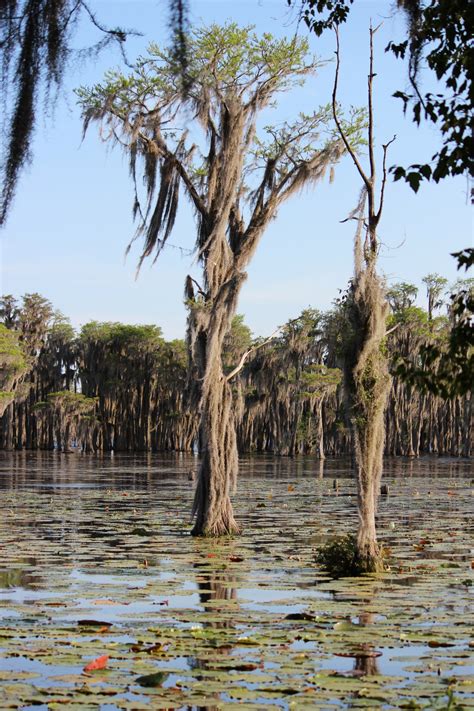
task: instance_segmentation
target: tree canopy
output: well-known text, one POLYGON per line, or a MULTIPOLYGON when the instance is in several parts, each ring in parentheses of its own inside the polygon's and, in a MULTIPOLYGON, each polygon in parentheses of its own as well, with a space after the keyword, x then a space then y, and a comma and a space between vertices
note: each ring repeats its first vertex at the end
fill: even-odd
MULTIPOLYGON (((414 386, 424 393, 429 392, 446 399, 453 399, 460 395, 472 393, 474 378, 474 278, 457 281, 451 290, 449 310, 449 328, 437 333, 432 327, 428 332, 428 339, 418 345, 413 354, 401 353, 397 360, 395 372, 409 384, 414 386)), ((427 287, 428 311, 428 324, 433 322, 433 310, 444 304, 441 294, 448 281, 436 274, 429 274, 423 280, 427 287)), ((473 259, 468 255, 469 250, 465 250, 457 255, 459 269, 463 263, 467 268, 473 259)))
MULTIPOLYGON (((188 354, 184 340, 165 341, 158 326, 89 322, 77 334, 67 319, 51 308, 39 330, 44 333, 33 358, 27 354, 29 334, 20 330, 24 309, 30 310, 31 296, 18 300, 8 295, 0 299, 0 331, 1 387, 0 449, 70 449, 72 442, 83 452, 138 451, 193 451, 198 437, 199 414, 188 397, 188 354)), ((231 379, 235 409, 242 412, 237 424, 238 453, 254 451, 284 455, 316 454, 322 460, 326 456, 348 456, 351 452, 351 437, 343 409, 342 358, 354 332, 347 319, 347 299, 342 299, 327 313, 309 307, 282 327, 272 338, 253 338, 241 315, 235 317, 224 344, 223 363, 226 376, 243 364, 231 379)), ((444 371, 454 374, 459 360, 450 353, 451 325, 469 325, 458 320, 448 299, 430 322, 425 291, 420 289, 421 304, 394 303, 387 323, 388 333, 384 347, 387 352, 393 377, 386 416, 387 432, 385 455, 418 456, 429 451, 468 457, 472 444, 470 433, 470 392, 473 370, 464 369, 466 390, 460 390, 461 379, 445 378, 451 389, 449 399, 439 398, 439 385, 432 382, 432 371, 424 367, 424 348, 436 348, 443 356, 444 371), (431 377, 430 387, 415 388, 396 374, 402 361, 425 382, 431 377)), ((464 279, 450 287, 455 295, 473 288, 472 280, 464 279)), ((402 282, 408 291, 416 290, 416 286, 402 282)))
MULTIPOLYGON (((198 214, 200 234, 196 245, 199 251, 205 246, 207 225, 216 208, 216 196, 224 187, 223 173, 231 161, 235 166, 228 172, 235 184, 229 236, 240 224, 242 206, 252 209, 245 236, 245 251, 251 254, 261 225, 283 200, 309 180, 317 180, 330 162, 338 157, 339 144, 330 128, 331 109, 329 105, 275 127, 267 126, 256 136, 256 117, 278 93, 300 84, 320 63, 308 54, 308 42, 302 38, 276 39, 268 34, 257 36, 252 26, 244 27, 229 23, 224 26, 213 25, 203 28, 194 28, 188 40, 189 60, 187 72, 191 83, 189 93, 183 97, 181 90, 181 68, 168 49, 151 43, 147 55, 139 59, 128 76, 116 71, 108 71, 104 82, 90 88, 82 87, 77 92, 86 131, 91 121, 100 121, 106 129, 105 138, 122 145, 130 159, 130 171, 136 187, 134 213, 139 219, 138 235, 144 237, 142 260, 154 253, 158 255, 172 231, 178 207, 179 190, 181 186, 198 214), (241 111, 238 141, 242 144, 229 144, 229 119, 241 111), (140 200, 138 176, 143 177, 146 187, 145 206, 140 200), (193 132, 188 129, 190 117, 194 122, 193 132), (140 158, 143 172, 138 174, 140 158)), ((364 118, 362 112, 354 110, 350 122, 344 123, 351 138, 357 145, 364 118)))

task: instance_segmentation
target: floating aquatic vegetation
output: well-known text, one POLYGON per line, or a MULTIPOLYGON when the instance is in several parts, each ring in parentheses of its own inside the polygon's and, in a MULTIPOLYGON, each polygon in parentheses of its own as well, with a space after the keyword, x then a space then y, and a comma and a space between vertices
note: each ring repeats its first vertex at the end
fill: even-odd
POLYGON ((223 541, 190 538, 188 516, 193 491, 185 475, 191 464, 187 457, 61 457, 57 455, 0 454, 0 479, 4 514, 0 523, 0 708, 37 709, 129 709, 202 707, 252 709, 406 708, 449 709, 474 707, 472 627, 472 567, 472 487, 468 464, 440 461, 427 478, 427 461, 399 463, 386 472, 391 496, 380 503, 379 528, 381 543, 390 550, 390 569, 376 576, 331 579, 315 561, 315 551, 335 534, 350 534, 356 526, 355 485, 339 461, 325 463, 326 476, 319 479, 317 462, 302 458, 294 475, 290 461, 260 457, 245 461, 234 508, 245 533, 239 538, 223 541), (336 491, 331 485, 335 475, 340 483, 336 491), (134 533, 138 528, 152 535, 134 533))

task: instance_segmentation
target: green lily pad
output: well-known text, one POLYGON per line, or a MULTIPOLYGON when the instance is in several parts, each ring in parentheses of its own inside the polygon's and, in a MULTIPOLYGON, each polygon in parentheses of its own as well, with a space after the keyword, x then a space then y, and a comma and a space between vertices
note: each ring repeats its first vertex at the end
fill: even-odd
POLYGON ((163 672, 156 672, 154 673, 140 676, 135 679, 135 683, 139 684, 140 686, 147 687, 157 687, 162 686, 163 682, 167 679, 169 673, 163 672))

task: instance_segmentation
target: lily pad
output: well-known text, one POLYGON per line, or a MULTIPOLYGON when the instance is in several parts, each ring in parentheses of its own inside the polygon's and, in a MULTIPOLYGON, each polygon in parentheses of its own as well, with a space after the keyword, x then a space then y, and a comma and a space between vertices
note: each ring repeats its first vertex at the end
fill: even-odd
POLYGON ((464 477, 470 466, 433 460, 437 476, 427 476, 426 462, 387 462, 384 476, 390 487, 390 498, 380 503, 379 534, 382 544, 391 549, 391 569, 379 575, 331 580, 315 563, 315 549, 332 536, 352 532, 357 524, 355 484, 343 462, 326 461, 327 477, 314 479, 314 460, 246 459, 243 463, 234 509, 245 531, 241 537, 223 541, 192 539, 183 530, 193 497, 185 475, 193 459, 162 455, 62 459, 59 465, 54 453, 28 454, 27 464, 22 453, 1 453, 0 466, 6 511, 14 511, 0 520, 0 570, 25 571, 0 577, 0 608, 5 612, 0 628, 0 708, 28 708, 38 704, 52 708, 158 709, 213 706, 217 709, 339 709, 349 704, 354 708, 443 708, 450 687, 460 707, 473 707, 474 688, 467 680, 471 672, 469 638, 471 579, 472 495, 464 477), (81 674, 87 662, 108 655, 107 669, 81 674), (80 485, 71 498, 69 489, 55 486, 56 480, 80 485), (336 478, 339 482, 339 497, 327 483, 336 478), (448 488, 456 491, 456 505, 445 495, 448 488), (45 499, 44 481, 51 484, 45 499), (143 686, 138 679, 154 679, 143 686))

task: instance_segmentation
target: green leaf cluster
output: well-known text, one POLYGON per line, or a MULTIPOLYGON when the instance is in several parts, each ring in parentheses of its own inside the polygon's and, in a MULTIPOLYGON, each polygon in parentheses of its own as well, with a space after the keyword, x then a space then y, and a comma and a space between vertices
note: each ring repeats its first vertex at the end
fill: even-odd
POLYGON ((16 378, 27 371, 29 367, 29 362, 20 341, 20 333, 14 330, 8 328, 0 323, 0 372, 1 370, 0 383, 4 384, 10 382, 12 378, 16 378))

